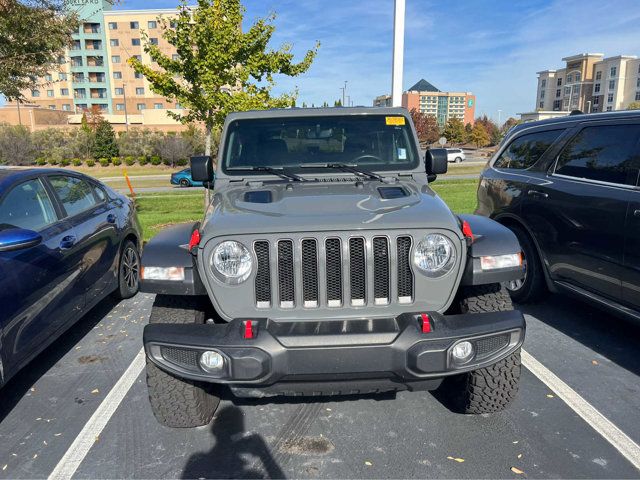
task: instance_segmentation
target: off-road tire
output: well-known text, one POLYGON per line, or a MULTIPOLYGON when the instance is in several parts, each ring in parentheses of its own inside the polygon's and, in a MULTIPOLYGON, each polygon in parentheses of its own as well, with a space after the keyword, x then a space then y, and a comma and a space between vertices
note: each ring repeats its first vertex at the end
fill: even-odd
MULTIPOLYGON (((221 399, 214 392, 214 388, 212 384, 197 382, 176 377, 158 367, 147 358, 146 363, 146 373, 149 399, 154 416, 164 426, 176 428, 188 428, 206 425, 210 423, 221 399)), ((169 323, 178 324, 205 323, 206 302, 197 297, 157 295, 151 312, 150 323, 169 323)))
POLYGON ((122 245, 120 252, 120 257, 118 265, 118 288, 113 292, 113 296, 119 300, 127 299, 135 296, 139 289, 140 261, 140 253, 135 243, 130 240, 126 240, 122 245), (134 281, 130 282, 128 275, 135 275, 134 281), (135 263, 135 265, 128 265, 131 263, 135 263))
MULTIPOLYGON (((452 410, 462 413, 471 414, 493 413, 504 410, 512 401, 518 392, 521 371, 520 348, 514 353, 494 364, 484 368, 446 378, 439 389, 439 394, 443 396, 452 410)), ((481 313, 513 310, 512 302, 506 288, 499 284, 491 284, 469 287, 462 287, 457 299, 459 310, 463 313, 481 313)))
POLYGON ((522 286, 517 290, 508 290, 512 300, 518 303, 529 303, 534 302, 539 299, 546 290, 544 275, 542 268, 542 264, 536 248, 529 234, 522 228, 511 224, 509 227, 516 236, 521 246, 526 262, 526 275, 522 286))

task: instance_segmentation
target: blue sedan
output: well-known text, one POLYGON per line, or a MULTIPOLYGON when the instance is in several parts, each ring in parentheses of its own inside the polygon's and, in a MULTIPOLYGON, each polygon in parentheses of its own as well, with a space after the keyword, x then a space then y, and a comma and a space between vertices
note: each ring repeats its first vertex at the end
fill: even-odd
POLYGON ((65 170, 0 168, 0 386, 58 337, 87 311, 110 293, 121 299, 132 297, 138 290, 140 265, 141 231, 134 206, 131 200, 93 179, 81 174, 65 170))
POLYGON ((186 168, 171 175, 170 183, 173 185, 178 185, 182 187, 189 187, 196 186, 200 187, 203 186, 203 183, 192 179, 191 172, 191 168, 186 168))

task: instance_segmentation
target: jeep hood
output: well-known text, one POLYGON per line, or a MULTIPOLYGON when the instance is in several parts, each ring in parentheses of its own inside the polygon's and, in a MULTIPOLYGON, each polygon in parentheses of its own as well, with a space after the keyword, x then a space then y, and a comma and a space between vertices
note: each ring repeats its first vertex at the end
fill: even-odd
POLYGON ((401 181, 391 184, 375 181, 330 183, 309 181, 297 183, 282 183, 233 186, 225 186, 215 194, 212 208, 208 212, 204 233, 206 238, 237 234, 283 233, 288 232, 352 230, 370 229, 375 230, 413 228, 441 228, 455 231, 459 229, 456 219, 444 202, 426 185, 420 185, 412 181, 401 181))

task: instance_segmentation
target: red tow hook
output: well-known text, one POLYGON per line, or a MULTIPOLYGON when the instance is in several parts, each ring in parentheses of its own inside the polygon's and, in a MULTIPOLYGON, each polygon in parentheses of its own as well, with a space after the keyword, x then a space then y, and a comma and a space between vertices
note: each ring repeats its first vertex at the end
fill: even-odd
POLYGON ((253 325, 252 320, 248 320, 244 322, 244 329, 243 338, 246 339, 253 339, 254 337, 253 325))
POLYGON ((421 317, 421 330, 423 334, 429 333, 433 330, 432 329, 430 318, 426 313, 422 313, 420 317, 421 317))

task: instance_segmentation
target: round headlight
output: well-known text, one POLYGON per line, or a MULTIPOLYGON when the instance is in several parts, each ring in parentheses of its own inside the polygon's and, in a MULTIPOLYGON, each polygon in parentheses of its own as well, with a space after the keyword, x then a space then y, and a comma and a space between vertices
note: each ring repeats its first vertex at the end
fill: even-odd
POLYGON ((436 277, 441 276, 450 271, 455 262, 455 249, 453 244, 446 236, 439 234, 428 234, 424 239, 419 242, 414 251, 414 262, 421 270, 429 276, 436 277))
POLYGON ((241 283, 249 277, 252 267, 252 258, 248 249, 240 243, 235 241, 224 241, 214 248, 211 258, 211 264, 213 273, 227 283, 241 283))

